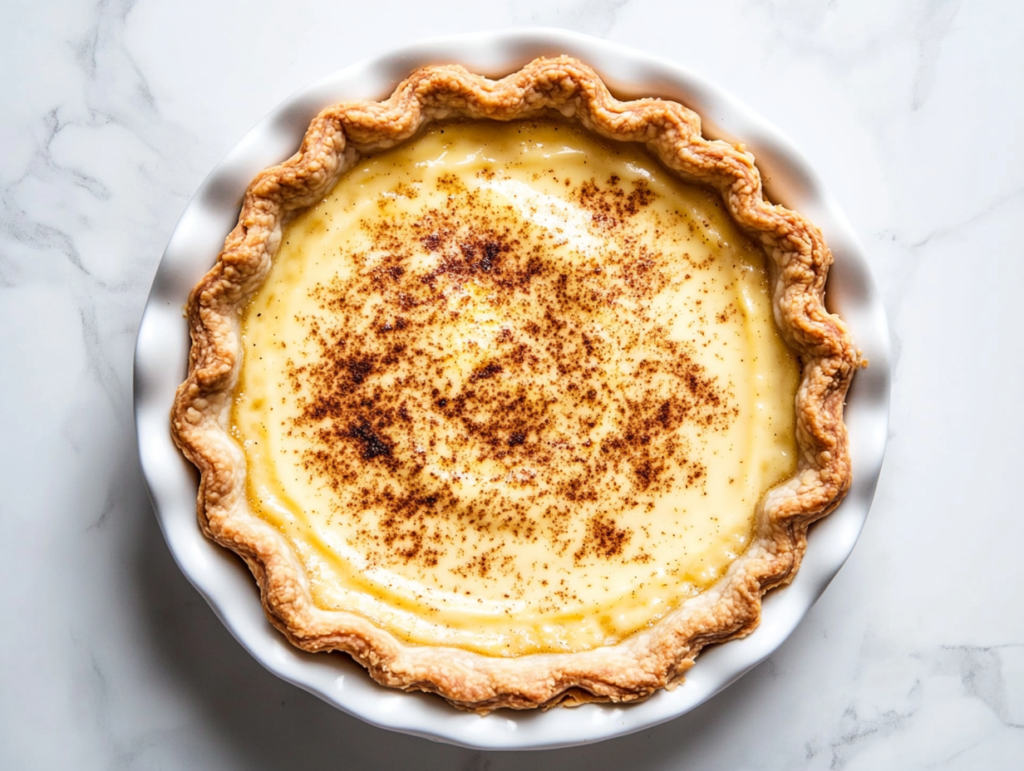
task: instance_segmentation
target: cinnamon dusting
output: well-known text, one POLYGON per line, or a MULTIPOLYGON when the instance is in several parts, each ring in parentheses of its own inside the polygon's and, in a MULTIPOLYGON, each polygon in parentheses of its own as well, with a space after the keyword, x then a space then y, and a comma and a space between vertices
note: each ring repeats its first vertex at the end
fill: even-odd
MULTIPOLYGON (((616 525, 618 511, 647 507, 675 487, 702 487, 708 478, 698 450, 679 431, 687 423, 709 433, 728 428, 738 413, 728 386, 706 372, 694 355, 694 342, 673 339, 649 305, 674 278, 666 264, 689 256, 659 252, 637 241, 627 224, 657 196, 642 180, 627 185, 617 177, 589 180, 568 192, 568 198, 591 216, 590 229, 608 243, 599 259, 582 253, 576 261, 552 257, 546 243, 556 237, 520 215, 514 206, 446 174, 436 179, 448 202, 409 219, 388 216, 387 200, 380 203, 380 219, 360 223, 372 247, 340 257, 355 266, 352 276, 317 285, 309 297, 319 311, 307 319, 309 358, 285 371, 301 408, 291 429, 308 439, 301 467, 333 492, 333 515, 357 521, 357 547, 374 564, 413 563, 427 568, 474 536, 454 574, 482 578, 515 568, 502 550, 515 540, 544 541, 553 552, 573 554, 574 560, 645 559, 636 549, 630 557, 631 530, 616 525)), ((501 179, 499 168, 479 172, 487 180, 501 179)))

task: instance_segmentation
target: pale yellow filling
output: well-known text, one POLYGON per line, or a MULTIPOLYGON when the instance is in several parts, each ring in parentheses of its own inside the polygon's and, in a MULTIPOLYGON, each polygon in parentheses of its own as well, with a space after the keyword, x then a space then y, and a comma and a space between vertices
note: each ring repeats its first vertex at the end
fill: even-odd
POLYGON ((640 147, 611 145, 565 123, 445 124, 391 151, 358 162, 325 200, 287 225, 270 276, 242 316, 245 357, 231 427, 246 451, 250 507, 285 533, 307 568, 314 601, 320 608, 360 613, 408 642, 461 647, 492 655, 584 650, 615 642, 651 624, 713 583, 749 544, 758 500, 795 469, 794 410, 798 365, 774 329, 764 253, 735 227, 714 195, 676 180, 640 147))

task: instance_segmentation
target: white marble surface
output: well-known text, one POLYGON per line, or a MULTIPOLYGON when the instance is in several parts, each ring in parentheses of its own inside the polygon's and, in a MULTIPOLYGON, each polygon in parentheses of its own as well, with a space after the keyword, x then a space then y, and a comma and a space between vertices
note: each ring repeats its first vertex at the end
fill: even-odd
POLYGON ((130 0, 9 0, 0 7, 4 33, 0 165, 0 463, 5 531, 0 596, 0 767, 22 769, 281 768, 550 769, 1011 769, 1024 763, 1024 573, 1018 560, 1024 520, 1018 499, 1024 346, 1010 316, 1024 292, 1024 267, 1017 236, 1024 213, 1024 5, 940 0, 674 2, 638 0, 389 3, 130 0), (293 90, 360 57, 427 36, 531 24, 561 26, 653 51, 705 72, 799 141, 862 235, 890 316, 896 356, 890 447, 872 514, 854 555, 796 633, 775 655, 709 704, 666 725, 601 745, 525 755, 473 752, 370 728, 269 675, 247 656, 178 571, 161 539, 139 470, 132 418, 132 355, 136 327, 163 247, 187 199, 213 165, 262 115, 293 90))

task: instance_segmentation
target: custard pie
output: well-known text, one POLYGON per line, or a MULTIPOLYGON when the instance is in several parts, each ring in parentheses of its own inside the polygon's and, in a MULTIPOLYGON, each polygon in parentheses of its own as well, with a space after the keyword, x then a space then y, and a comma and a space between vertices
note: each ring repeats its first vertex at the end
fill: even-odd
POLYGON ((186 308, 193 340, 188 378, 179 388, 171 419, 175 441, 201 472, 197 514, 206 535, 244 558, 259 583, 266 616, 296 645, 308 651, 345 651, 388 687, 436 692, 456 706, 480 712, 596 701, 634 702, 681 681, 702 647, 748 634, 758 625, 762 594, 793 579, 805 549, 807 526, 837 506, 851 481, 842 403, 859 358, 843 323, 822 306, 830 253, 818 230, 798 214, 764 200, 754 158, 741 147, 702 138, 698 116, 677 103, 653 99, 618 102, 589 67, 565 57, 539 60, 496 82, 451 65, 416 70, 386 101, 336 104, 315 117, 296 156, 256 177, 215 266, 193 290, 186 308))

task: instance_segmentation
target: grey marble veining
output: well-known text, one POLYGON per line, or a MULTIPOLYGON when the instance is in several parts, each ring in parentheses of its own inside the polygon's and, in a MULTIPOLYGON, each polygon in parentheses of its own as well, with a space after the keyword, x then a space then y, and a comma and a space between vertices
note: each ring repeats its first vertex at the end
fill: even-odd
POLYGON ((0 690, 0 766, 7 768, 335 768, 514 769, 528 762, 539 768, 692 769, 1012 769, 1024 760, 1024 579, 1017 556, 1024 533, 1018 492, 1024 415, 1017 394, 1024 376, 1016 313, 1024 287, 1018 232, 1024 213, 1024 45, 1024 9, 1010 2, 745 0, 717 4, 639 0, 393 3, 173 2, 169 0, 60 0, 5 3, 0 166, 0 454, 6 557, 0 564, 3 686, 0 690), (528 755, 477 753, 372 729, 263 672, 232 639, 174 565, 158 530, 139 471, 132 419, 132 355, 137 324, 163 247, 186 201, 211 167, 263 114, 293 90, 356 59, 420 37, 511 26, 557 25, 642 48, 705 72, 793 136, 825 179, 867 245, 890 318, 897 354, 889 451, 872 514, 852 559, 792 637, 775 655, 709 704, 669 724, 600 745, 528 755))

